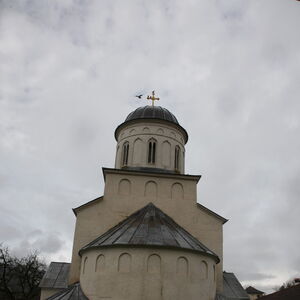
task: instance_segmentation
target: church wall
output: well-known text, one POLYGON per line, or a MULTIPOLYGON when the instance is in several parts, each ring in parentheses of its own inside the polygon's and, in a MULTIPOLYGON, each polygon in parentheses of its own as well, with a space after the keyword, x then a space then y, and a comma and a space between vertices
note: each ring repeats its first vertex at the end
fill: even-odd
POLYGON ((185 251, 181 249, 137 248, 116 247, 114 248, 102 248, 86 250, 83 254, 83 262, 80 273, 80 280, 83 291, 88 298, 92 300, 107 299, 124 300, 122 299, 141 300, 139 299, 156 300, 162 299, 167 300, 180 300, 185 299, 194 300, 211 300, 215 299, 216 284, 214 277, 214 269, 215 261, 210 257, 201 254, 185 251), (99 258, 101 262, 99 265, 99 258))
POLYGON ((83 209, 77 213, 77 217, 74 241, 72 264, 70 274, 70 282, 78 281, 79 275, 80 258, 77 253, 81 248, 127 217, 135 211, 152 202, 161 209, 205 245, 212 250, 220 257, 221 261, 217 266, 217 282, 218 290, 222 291, 222 255, 223 251, 222 246, 222 222, 209 214, 205 211, 198 208, 196 191, 198 182, 194 179, 182 179, 162 176, 157 174, 149 175, 128 174, 112 173, 106 172, 106 180, 104 196, 103 200, 96 203, 83 209))
POLYGON ((175 159, 175 147, 180 146, 179 171, 180 173, 184 173, 184 135, 174 126, 165 124, 161 122, 157 124, 154 122, 138 122, 125 127, 119 132, 116 152, 117 152, 115 163, 115 167, 119 168, 123 167, 122 162, 123 148, 123 144, 127 142, 129 143, 129 153, 127 166, 136 167, 155 167, 174 171, 175 167, 174 163, 175 159), (148 142, 152 137, 156 142, 156 159, 155 164, 148 164, 148 142))

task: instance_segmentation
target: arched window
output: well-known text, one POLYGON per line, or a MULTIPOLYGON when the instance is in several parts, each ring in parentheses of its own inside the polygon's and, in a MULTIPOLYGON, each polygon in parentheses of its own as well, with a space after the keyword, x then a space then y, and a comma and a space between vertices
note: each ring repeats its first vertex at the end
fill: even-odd
POLYGON ((180 161, 180 150, 179 146, 176 146, 175 149, 175 162, 174 160, 175 170, 178 171, 179 171, 180 161))
POLYGON ((156 141, 154 139, 150 139, 148 143, 148 163, 153 164, 155 164, 156 156, 156 141))
POLYGON ((122 166, 126 166, 128 163, 128 158, 129 148, 129 144, 130 143, 126 142, 123 144, 122 161, 122 166))

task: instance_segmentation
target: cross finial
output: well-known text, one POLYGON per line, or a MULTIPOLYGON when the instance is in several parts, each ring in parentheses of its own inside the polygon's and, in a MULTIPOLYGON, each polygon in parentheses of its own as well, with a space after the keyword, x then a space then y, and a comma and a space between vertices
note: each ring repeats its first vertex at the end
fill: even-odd
POLYGON ((161 98, 155 97, 155 92, 153 89, 152 94, 152 96, 149 96, 148 94, 147 98, 148 100, 152 100, 152 106, 154 106, 154 102, 157 100, 161 100, 159 99, 161 98))

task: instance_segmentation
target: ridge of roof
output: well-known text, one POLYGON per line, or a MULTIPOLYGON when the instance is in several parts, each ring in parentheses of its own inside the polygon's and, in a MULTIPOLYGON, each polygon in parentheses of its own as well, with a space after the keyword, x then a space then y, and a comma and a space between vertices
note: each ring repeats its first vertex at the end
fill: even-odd
POLYGON ((216 213, 203 205, 197 202, 197 205, 198 207, 203 209, 212 215, 221 220, 223 224, 224 224, 229 221, 229 220, 216 213))
POLYGON ((220 261, 219 257, 213 252, 161 210, 152 203, 151 202, 128 217, 79 250, 79 256, 86 250, 91 248, 119 246, 142 247, 150 247, 177 248, 201 253, 213 257, 217 263, 220 261))

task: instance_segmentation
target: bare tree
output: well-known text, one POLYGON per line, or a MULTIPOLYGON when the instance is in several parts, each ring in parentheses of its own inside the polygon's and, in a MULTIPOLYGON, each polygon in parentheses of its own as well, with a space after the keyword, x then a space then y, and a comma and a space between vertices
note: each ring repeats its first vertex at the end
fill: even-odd
POLYGON ((46 266, 38 257, 37 253, 33 253, 21 258, 16 257, 12 255, 7 247, 3 247, 0 244, 0 299, 5 300, 32 300, 39 299, 40 291, 38 286, 40 281, 45 273, 46 266))

